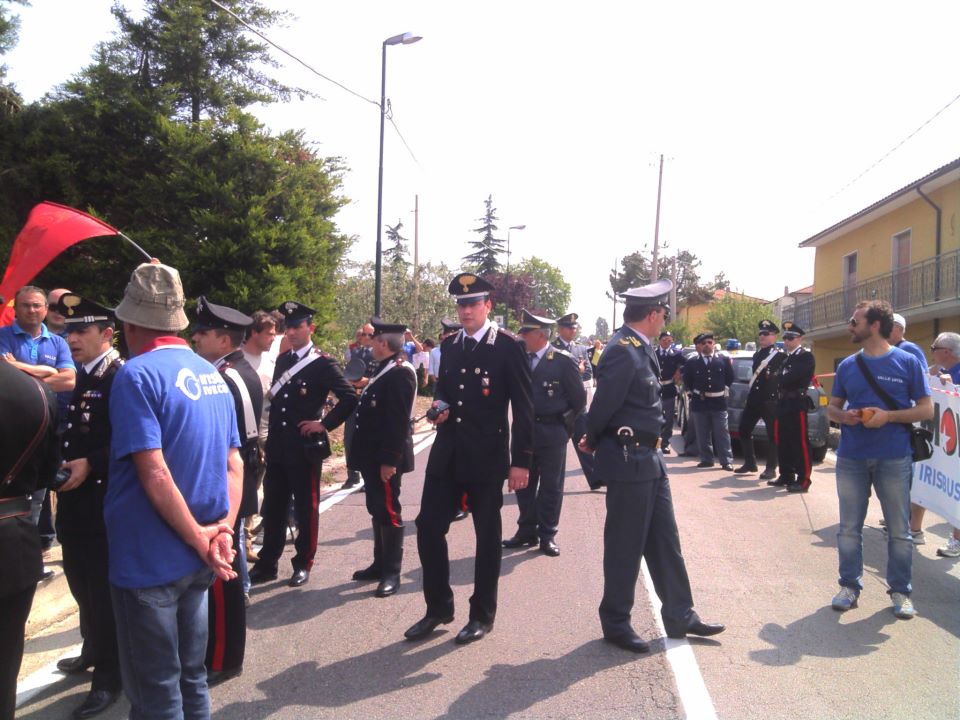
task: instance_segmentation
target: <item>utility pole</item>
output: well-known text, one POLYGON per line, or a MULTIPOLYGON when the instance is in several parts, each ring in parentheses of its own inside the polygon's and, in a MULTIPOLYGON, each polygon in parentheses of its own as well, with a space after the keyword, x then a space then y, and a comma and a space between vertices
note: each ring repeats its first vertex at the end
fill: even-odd
POLYGON ((659 230, 661 199, 662 183, 664 156, 660 153, 658 187, 656 212, 655 231, 652 258, 652 266, 650 274, 650 282, 656 282, 658 279, 658 264, 659 242, 659 230))
MULTIPOLYGON (((611 328, 611 334, 618 326, 616 319, 617 303, 617 293, 614 288, 611 294, 613 302, 613 310, 611 328)), ((617 278, 618 272, 617 270, 618 258, 615 258, 613 269, 614 279, 614 285, 617 278)))
POLYGON ((418 195, 415 195, 414 222, 414 265, 413 270, 414 290, 413 294, 414 306, 414 332, 418 337, 421 331, 420 322, 420 307, 419 303, 420 277, 418 257, 418 236, 419 214, 419 200, 418 195))
POLYGON ((671 260, 671 279, 673 287, 670 292, 670 306, 673 319, 676 320, 678 311, 677 308, 677 287, 678 267, 677 258, 675 255, 671 260))

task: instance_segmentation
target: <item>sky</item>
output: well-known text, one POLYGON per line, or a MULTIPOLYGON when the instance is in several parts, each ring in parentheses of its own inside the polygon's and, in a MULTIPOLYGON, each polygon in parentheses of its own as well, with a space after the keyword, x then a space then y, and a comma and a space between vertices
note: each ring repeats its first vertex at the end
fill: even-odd
MULTIPOLYGON (((479 4, 433 1, 328 3, 266 0, 267 5, 295 16, 268 36, 320 72, 368 99, 360 99, 312 73, 277 51, 275 77, 321 97, 253 109, 274 130, 302 129, 321 155, 341 157, 347 169, 342 193, 352 201, 336 218, 341 231, 356 238, 350 257, 370 261, 375 255, 381 51, 383 39, 408 31, 424 38, 415 44, 387 48, 386 92, 400 135, 387 123, 384 157, 383 220, 413 239, 415 197, 419 203, 419 258, 458 269, 491 194, 503 237, 513 224, 527 227, 510 233, 513 262, 535 255, 558 267, 572 287, 572 306, 589 334, 600 316, 612 321, 608 276, 617 258, 654 245, 659 156, 664 156, 659 238, 663 254, 687 249, 699 258, 704 281, 722 271, 735 290, 768 300, 813 283, 814 249, 798 249, 798 243, 960 155, 960 77, 956 72, 960 2, 902 3, 812 0, 806 3, 730 2, 643 3, 492 0, 479 4)), ((9 78, 28 101, 38 99, 88 64, 94 47, 115 30, 109 0, 35 0, 21 10, 20 44, 5 57, 9 78)))

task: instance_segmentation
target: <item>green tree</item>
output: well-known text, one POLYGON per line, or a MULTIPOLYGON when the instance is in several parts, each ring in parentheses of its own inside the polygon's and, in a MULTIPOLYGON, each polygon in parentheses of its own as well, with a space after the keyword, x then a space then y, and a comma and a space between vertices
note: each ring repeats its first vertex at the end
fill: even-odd
MULTIPOLYGON (((221 114, 234 107, 243 108, 255 103, 289 99, 292 91, 304 96, 304 90, 295 91, 261 71, 261 67, 277 67, 265 43, 252 40, 246 28, 232 16, 211 3, 194 0, 147 0, 143 19, 135 20, 119 2, 112 11, 120 26, 121 37, 110 45, 112 51, 122 56, 124 66, 136 67, 140 86, 146 88, 161 88, 169 94, 177 115, 197 124, 203 115, 213 116, 221 114)), ((265 30, 289 18, 288 13, 269 9, 256 0, 224 0, 223 4, 252 27, 265 30)))
POLYGON ((672 334, 675 342, 685 346, 692 342, 693 335, 688 325, 680 321, 676 321, 670 323, 665 326, 665 330, 669 330, 672 334))
MULTIPOLYGON (((672 257, 658 256, 658 278, 673 278, 673 263, 676 258, 676 283, 678 304, 697 304, 711 299, 715 290, 729 288, 729 283, 721 272, 712 282, 702 283, 699 272, 702 262, 692 253, 682 249, 672 257)), ((609 275, 610 287, 614 293, 621 293, 628 289, 650 283, 652 260, 645 250, 632 253, 622 258, 620 263, 621 267, 609 275)), ((609 292, 608 297, 613 297, 609 292)))
MULTIPOLYGON (((20 21, 19 16, 12 13, 10 8, 6 7, 12 3, 23 5, 28 5, 27 0, 0 0, 0 59, 17 44, 20 21)), ((13 87, 5 84, 7 66, 0 61, 0 115, 8 114, 19 110, 21 105, 21 98, 13 87)))
POLYGON ((504 250, 504 240, 495 237, 493 232, 498 231, 496 210, 493 206, 491 194, 485 201, 485 215, 477 221, 483 224, 472 231, 481 235, 481 239, 469 241, 469 245, 474 248, 474 252, 464 257, 474 272, 485 277, 490 273, 499 272, 501 267, 498 257, 504 250))
POLYGON ((387 241, 392 244, 382 252, 382 261, 389 267, 396 267, 407 268, 411 265, 407 259, 408 255, 408 239, 399 234, 403 226, 403 222, 398 220, 398 224, 392 227, 388 225, 385 226, 387 241))
POLYGON ((596 338, 605 341, 609 338, 610 334, 608 321, 603 317, 601 316, 597 318, 595 326, 595 334, 596 338))
POLYGON ((748 339, 752 339, 756 333, 758 322, 769 315, 769 309, 761 302, 730 292, 725 295, 722 299, 712 305, 706 316, 706 322, 711 331, 717 336, 718 343, 722 340, 736 338, 744 342, 748 339))
POLYGON ((571 297, 571 288, 569 283, 565 281, 562 270, 537 257, 522 260, 515 269, 517 275, 525 277, 525 281, 528 285, 532 298, 532 308, 551 317, 556 318, 565 314, 570 303, 571 297))

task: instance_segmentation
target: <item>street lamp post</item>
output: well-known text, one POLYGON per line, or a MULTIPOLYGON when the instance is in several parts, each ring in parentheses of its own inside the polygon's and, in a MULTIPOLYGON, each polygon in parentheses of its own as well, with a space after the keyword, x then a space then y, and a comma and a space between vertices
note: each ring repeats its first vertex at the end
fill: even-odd
POLYGON ((511 256, 510 245, 510 237, 512 229, 523 230, 526 228, 526 224, 521 224, 512 226, 508 227, 507 246, 507 274, 509 277, 510 261, 511 256))
POLYGON ((423 38, 408 33, 404 33, 384 40, 382 46, 382 71, 380 104, 379 157, 377 207, 376 251, 375 264, 375 300, 374 315, 379 317, 381 312, 382 248, 382 201, 383 179, 384 134, 386 110, 385 104, 386 102, 385 93, 387 46, 392 45, 415 43, 423 38))

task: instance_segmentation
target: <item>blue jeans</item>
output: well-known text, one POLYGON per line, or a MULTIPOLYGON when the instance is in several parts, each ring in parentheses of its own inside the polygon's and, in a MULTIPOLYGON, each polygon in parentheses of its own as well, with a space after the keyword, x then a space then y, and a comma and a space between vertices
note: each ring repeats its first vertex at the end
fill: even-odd
POLYGON ((714 463, 714 451, 719 458, 721 465, 733 465, 733 456, 728 428, 727 410, 702 411, 698 410, 691 413, 695 428, 700 461, 714 463))
POLYGON ((887 529, 888 558, 886 578, 890 591, 910 595, 912 588, 911 584, 913 545, 909 529, 910 501, 910 483, 912 475, 912 458, 908 456, 902 458, 861 460, 837 457, 836 480, 839 503, 839 517, 838 544, 840 585, 852 589, 859 594, 862 589, 863 559, 862 532, 872 485, 880 502, 887 529))
POLYGON ((204 662, 208 637, 208 615, 207 592, 214 575, 208 567, 203 568, 170 584, 148 588, 130 589, 111 586, 117 631, 123 689, 131 704, 130 720, 208 720, 211 715, 204 662))

